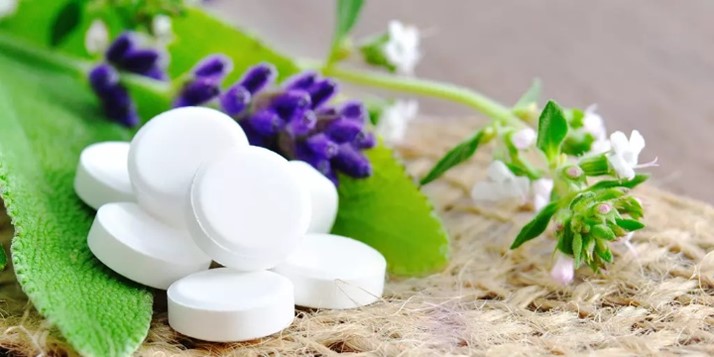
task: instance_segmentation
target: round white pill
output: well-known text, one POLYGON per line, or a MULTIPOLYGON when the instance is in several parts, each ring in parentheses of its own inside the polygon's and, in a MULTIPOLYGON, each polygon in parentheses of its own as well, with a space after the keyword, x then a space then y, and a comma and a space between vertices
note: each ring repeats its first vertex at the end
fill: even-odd
POLYGON ((275 266, 294 250, 306 232, 310 219, 310 199, 307 190, 289 168, 286 160, 272 151, 258 147, 251 146, 230 150, 200 168, 190 189, 189 229, 197 245, 218 263, 242 271, 263 270, 275 266))
POLYGON ((346 309, 363 306, 377 301, 381 296, 383 292, 386 268, 386 260, 380 253, 371 247, 356 240, 340 236, 328 234, 308 234, 295 252, 290 255, 286 261, 275 267, 273 271, 286 277, 292 281, 295 287, 295 300, 297 305, 314 308, 346 309))
POLYGON ((135 203, 125 202, 121 203, 110 203, 100 207, 88 235, 88 245, 93 254, 104 264, 116 273, 141 284, 160 289, 167 289, 171 283, 191 273, 208 269, 212 260, 193 243, 188 234, 166 225, 144 211, 135 203))
POLYGON ((219 268, 193 274, 177 281, 167 291, 169 325, 179 333, 202 340, 218 342, 243 341, 264 337, 280 331, 289 326, 294 318, 293 284, 287 279, 270 271, 240 272, 227 268, 219 268))
POLYGON ((128 142, 103 142, 87 146, 81 153, 75 177, 74 184, 75 191, 79 198, 92 208, 97 209, 105 203, 135 201, 127 169, 127 159, 130 146, 128 142))
POLYGON ((289 161, 290 168, 299 178, 300 182, 306 186, 311 196, 312 211, 310 224, 308 228, 308 233, 329 233, 335 221, 338 209, 338 193, 334 184, 317 170, 310 165, 303 161, 289 161))
POLYGON ((144 209, 175 226, 184 227, 186 197, 196 171, 202 163, 233 147, 247 146, 248 142, 243 130, 232 118, 216 110, 199 107, 185 107, 167 111, 155 117, 140 129, 132 141, 128 161, 129 174, 138 202, 144 209))

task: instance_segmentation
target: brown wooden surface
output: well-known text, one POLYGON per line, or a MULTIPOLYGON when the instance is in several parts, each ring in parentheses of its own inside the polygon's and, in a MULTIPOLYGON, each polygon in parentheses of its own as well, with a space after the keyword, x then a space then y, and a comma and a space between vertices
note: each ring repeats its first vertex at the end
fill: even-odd
MULTIPOLYGON (((661 168, 653 170, 656 185, 713 203, 714 141, 710 139, 714 129, 714 0, 672 1, 663 0, 607 1, 538 0, 532 1, 505 0, 495 1, 400 1, 369 1, 355 33, 365 35, 380 31, 393 18, 416 24, 428 33, 423 46, 425 56, 417 71, 420 76, 452 82, 479 90, 506 103, 514 102, 536 75, 545 83, 545 94, 568 106, 583 106, 596 102, 610 129, 628 130, 636 128, 643 132, 648 144, 641 158, 647 161, 659 156, 661 168)), ((221 0, 209 4, 224 17, 261 35, 282 50, 302 56, 317 57, 324 53, 330 40, 334 7, 332 0, 221 0)), ((423 113, 448 116, 471 114, 469 110, 459 106, 433 101, 422 101, 423 113)))

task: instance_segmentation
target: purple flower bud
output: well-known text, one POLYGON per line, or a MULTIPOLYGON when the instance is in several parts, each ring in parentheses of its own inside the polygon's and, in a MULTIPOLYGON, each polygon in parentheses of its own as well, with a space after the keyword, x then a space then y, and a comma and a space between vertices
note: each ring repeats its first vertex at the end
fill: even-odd
POLYGON ((601 204, 597 207, 598 213, 603 214, 608 214, 612 209, 612 207, 608 204, 604 203, 602 204, 601 204))
POLYGON ((307 110, 311 105, 310 97, 307 92, 296 90, 291 90, 279 95, 272 100, 271 106, 280 116, 286 120, 290 119, 298 113, 307 110))
POLYGON ((339 145, 333 141, 329 139, 329 137, 323 133, 319 133, 310 137, 305 141, 305 145, 314 153, 323 157, 328 158, 332 158, 336 156, 339 152, 339 145))
POLYGON ((308 91, 316 81, 318 77, 317 73, 312 71, 306 71, 293 76, 287 80, 285 85, 283 87, 287 90, 301 90, 308 91))
POLYGON ((219 100, 223 111, 230 116, 234 117, 242 113, 247 108, 250 103, 251 95, 245 88, 239 85, 234 85, 222 94, 220 95, 219 100))
POLYGON ((340 114, 345 118, 364 124, 368 115, 367 111, 363 104, 357 101, 351 101, 342 105, 340 110, 340 114))
POLYGON ((126 52, 123 58, 117 62, 118 67, 129 72, 140 74, 144 74, 156 67, 160 56, 158 51, 147 49, 133 49, 126 52))
POLYGON ((244 87, 252 94, 254 94, 261 90, 274 81, 277 74, 277 70, 272 64, 262 63, 248 69, 239 83, 244 87))
POLYGON ((130 127, 136 126, 139 122, 138 114, 136 108, 127 91, 123 86, 118 85, 110 92, 105 94, 105 96, 101 99, 103 108, 106 115, 111 119, 125 126, 130 127))
POLYGON ((214 54, 205 57, 196 64, 192 70, 192 73, 197 77, 204 77, 219 81, 223 79, 226 75, 232 71, 233 63, 229 57, 221 54, 214 54))
POLYGON ((333 140, 340 143, 352 142, 362 130, 362 125, 355 121, 341 118, 331 122, 327 127, 325 131, 328 136, 333 140))
POLYGON ((247 119, 250 126, 259 134, 265 136, 272 136, 277 135, 280 130, 285 126, 285 122, 275 111, 268 109, 264 109, 257 112, 247 119))
POLYGON ((337 176, 331 163, 329 159, 322 155, 318 154, 313 151, 306 145, 298 144, 296 147, 296 158, 299 160, 304 161, 311 165, 319 172, 325 176, 333 182, 337 187, 338 183, 337 176))
POLYGON ((245 133, 250 145, 258 146, 266 148, 271 148, 272 142, 271 138, 264 136, 260 134, 249 124, 247 120, 238 121, 238 122, 245 133))
POLYGON ((157 63, 157 65, 151 68, 142 74, 144 76, 157 80, 165 80, 166 78, 166 74, 164 70, 160 68, 157 63))
POLYGON ((338 154, 331 161, 335 168, 350 176, 357 178, 364 178, 370 176, 372 173, 372 168, 369 161, 360 151, 350 144, 343 144, 340 145, 338 154))
POLYGON ((90 71, 89 76, 89 81, 92 88, 97 95, 102 105, 105 115, 109 118, 123 125, 130 127, 137 125, 139 121, 135 106, 130 97, 126 89, 120 84, 118 74, 114 68, 107 64, 101 64, 90 71))
POLYGON ((220 89, 215 81, 211 79, 203 77, 198 77, 184 85, 178 97, 174 102, 174 107, 195 106, 205 103, 218 96, 220 89))
POLYGON ((115 69, 111 66, 107 64, 100 64, 91 70, 88 76, 90 84, 92 88, 95 92, 101 96, 101 94, 111 91, 113 87, 119 83, 119 78, 118 74, 115 69))
POLYGON ((376 138, 374 134, 370 132, 361 131, 355 138, 353 142, 352 142, 357 148, 362 149, 368 149, 373 148, 376 144, 376 138))
POLYGON ((133 36, 128 32, 124 32, 118 37, 114 40, 107 50, 105 55, 108 61, 116 64, 122 61, 127 52, 133 49, 135 45, 135 40, 133 36))
POLYGON ((336 94, 338 87, 337 83, 333 80, 329 79, 323 79, 316 82, 310 87, 309 91, 312 102, 313 108, 318 108, 328 101, 336 94))
POLYGON ((293 116, 288 122, 288 131, 293 137, 297 137, 306 135, 315 128, 317 123, 317 119, 314 112, 309 110, 304 110, 302 111, 297 111, 293 116))

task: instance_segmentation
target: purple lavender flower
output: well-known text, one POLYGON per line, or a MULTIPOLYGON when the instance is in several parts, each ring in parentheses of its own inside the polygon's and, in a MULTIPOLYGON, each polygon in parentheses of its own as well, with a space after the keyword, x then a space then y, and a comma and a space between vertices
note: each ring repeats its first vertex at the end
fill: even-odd
POLYGON ((119 75, 113 67, 107 64, 101 64, 91 70, 89 74, 89 78, 90 84, 93 90, 97 95, 101 103, 105 113, 109 118, 119 123, 128 127, 133 127, 139 123, 139 119, 136 108, 127 91, 121 84, 119 80, 119 75))
POLYGON ((110 45, 105 54, 107 61, 119 69, 129 72, 159 80, 164 80, 166 77, 165 72, 161 65, 161 60, 162 54, 158 51, 154 49, 146 49, 138 48, 138 42, 135 36, 130 33, 126 32, 115 39, 113 43, 110 45))
MULTIPOLYGON (((232 61, 224 55, 217 54, 207 56, 196 64, 191 72, 191 77, 186 80, 173 104, 174 107, 195 106, 206 103, 219 96, 220 92, 220 86, 224 78, 232 69, 232 61)), ((235 110, 239 103, 232 103, 233 107, 231 109, 235 110)), ((237 100, 234 92, 232 100, 237 100)), ((242 101, 248 101, 250 98, 243 98, 242 101)))
POLYGON ((220 95, 220 103, 223 110, 236 119, 243 128, 251 144, 268 148, 277 152, 290 159, 297 159, 307 162, 337 185, 338 181, 338 172, 357 178, 369 177, 372 172, 371 164, 361 151, 375 146, 375 136, 365 129, 367 111, 360 102, 348 102, 338 108, 327 105, 337 92, 337 83, 330 79, 322 78, 313 72, 304 72, 289 79, 276 91, 265 90, 275 78, 275 70, 273 66, 260 64, 249 69, 242 78, 220 95))

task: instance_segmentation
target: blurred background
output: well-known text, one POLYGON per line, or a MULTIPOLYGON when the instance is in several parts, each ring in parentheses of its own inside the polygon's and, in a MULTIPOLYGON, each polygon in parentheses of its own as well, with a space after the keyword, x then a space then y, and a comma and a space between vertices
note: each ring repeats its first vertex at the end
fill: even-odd
MULTIPOLYGON (((714 0, 671 1, 659 0, 620 1, 612 0, 592 2, 567 0, 431 1, 392 0, 367 2, 354 34, 359 37, 383 31, 390 19, 399 19, 408 24, 417 25, 425 35, 422 42, 423 59, 416 70, 418 76, 458 84, 478 90, 506 104, 513 104, 536 76, 543 80, 545 99, 554 98, 563 106, 584 107, 595 102, 610 131, 640 129, 647 141, 647 146, 639 160, 643 162, 659 157, 660 168, 650 169, 654 174, 653 184, 674 192, 714 203, 714 35, 714 0)), ((217 0, 208 3, 209 8, 231 22, 260 34, 280 50, 305 57, 322 58, 328 50, 333 26, 334 2, 322 0, 217 0)), ((421 113, 430 116, 457 117, 475 115, 468 108, 444 102, 420 100, 421 113)))

